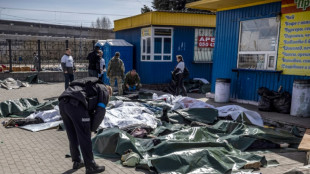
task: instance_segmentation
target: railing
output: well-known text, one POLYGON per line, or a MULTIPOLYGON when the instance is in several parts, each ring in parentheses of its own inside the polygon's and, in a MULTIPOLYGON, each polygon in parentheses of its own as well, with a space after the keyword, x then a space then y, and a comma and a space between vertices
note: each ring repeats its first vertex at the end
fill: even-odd
POLYGON ((78 39, 58 40, 60 39, 54 40, 52 38, 48 40, 11 40, 9 39, 0 41, 0 72, 9 72, 32 71, 61 71, 61 67, 60 64, 61 58, 64 54, 66 48, 71 48, 75 64, 78 71, 82 71, 87 70, 88 62, 86 59, 88 53, 92 51, 95 41, 86 39, 78 39))

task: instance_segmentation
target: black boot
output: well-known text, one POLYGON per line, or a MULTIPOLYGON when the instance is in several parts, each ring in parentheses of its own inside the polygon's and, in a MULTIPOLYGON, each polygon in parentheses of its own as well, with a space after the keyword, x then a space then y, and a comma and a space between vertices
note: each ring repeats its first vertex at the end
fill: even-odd
POLYGON ((73 164, 73 169, 76 170, 81 168, 85 166, 83 162, 78 162, 74 161, 73 164))
POLYGON ((95 163, 91 164, 90 166, 86 166, 86 174, 91 174, 100 173, 104 171, 105 169, 105 167, 103 166, 99 166, 95 163))

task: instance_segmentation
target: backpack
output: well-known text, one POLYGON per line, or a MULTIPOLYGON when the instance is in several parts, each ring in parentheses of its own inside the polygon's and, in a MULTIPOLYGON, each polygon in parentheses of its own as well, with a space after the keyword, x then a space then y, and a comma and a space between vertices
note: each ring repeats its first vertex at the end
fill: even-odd
POLYGON ((183 78, 188 78, 190 74, 188 69, 186 68, 188 67, 185 67, 183 73, 183 78))

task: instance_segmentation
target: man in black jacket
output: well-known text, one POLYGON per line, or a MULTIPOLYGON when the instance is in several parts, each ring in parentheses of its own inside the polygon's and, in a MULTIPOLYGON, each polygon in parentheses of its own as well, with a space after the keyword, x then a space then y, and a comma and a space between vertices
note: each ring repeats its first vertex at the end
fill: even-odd
POLYGON ((89 65, 88 70, 90 78, 91 77, 98 77, 98 75, 100 72, 100 64, 101 56, 100 58, 99 53, 100 48, 99 46, 95 46, 95 47, 94 51, 88 54, 87 59, 88 61, 89 59, 89 65))
POLYGON ((97 78, 93 77, 85 78, 73 81, 67 89, 60 95, 59 100, 59 104, 60 114, 63 120, 65 126, 69 141, 70 145, 70 151, 73 163, 73 169, 78 169, 84 165, 85 163, 86 174, 95 173, 99 173, 105 170, 105 166, 99 166, 95 163, 92 150, 91 131, 96 131, 103 119, 105 115, 106 110, 105 108, 108 103, 110 94, 112 96, 112 91, 110 87, 103 84, 97 78), (79 151, 78 146, 80 147, 84 161, 84 164, 81 160, 79 151))

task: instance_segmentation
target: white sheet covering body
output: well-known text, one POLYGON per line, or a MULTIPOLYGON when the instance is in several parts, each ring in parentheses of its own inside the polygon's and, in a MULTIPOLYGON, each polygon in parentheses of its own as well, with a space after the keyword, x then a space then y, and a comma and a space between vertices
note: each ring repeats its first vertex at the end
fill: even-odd
POLYGON ((55 106, 54 109, 50 110, 42 111, 37 112, 32 114, 25 118, 31 119, 35 119, 33 118, 39 117, 46 123, 50 122, 54 122, 60 120, 61 118, 59 111, 59 107, 57 106, 55 106))
POLYGON ((208 104, 207 103, 200 100, 189 97, 183 97, 179 96, 175 98, 172 103, 174 104, 172 110, 188 108, 216 108, 212 105, 208 104))
POLYGON ((21 87, 27 87, 31 86, 29 84, 25 82, 21 82, 20 80, 16 80, 12 78, 8 78, 0 82, 0 86, 8 90, 15 89, 17 89, 21 87))
POLYGON ((243 112, 251 122, 252 124, 263 127, 263 121, 259 113, 258 113, 254 111, 248 110, 240 106, 236 105, 229 105, 220 107, 215 108, 218 110, 219 117, 226 117, 230 115, 234 121, 235 120, 236 120, 241 113, 243 112))
POLYGON ((130 102, 114 101, 116 102, 112 102, 108 105, 115 107, 107 110, 103 121, 100 125, 100 127, 105 128, 111 128, 116 127, 123 128, 127 126, 139 124, 150 126, 150 127, 155 128, 157 127, 157 120, 154 115, 155 114, 143 105, 139 103, 135 102, 130 102))

